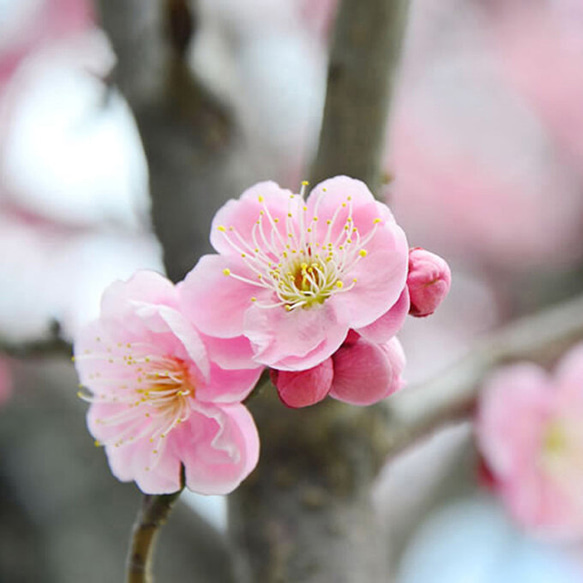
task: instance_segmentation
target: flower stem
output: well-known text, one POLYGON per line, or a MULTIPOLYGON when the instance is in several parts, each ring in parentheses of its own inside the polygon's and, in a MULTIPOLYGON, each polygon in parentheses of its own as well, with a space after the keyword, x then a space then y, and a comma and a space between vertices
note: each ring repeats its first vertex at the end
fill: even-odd
POLYGON ((152 558, 155 545, 160 527, 165 523, 174 504, 180 495, 182 489, 172 494, 164 495, 144 495, 140 509, 134 525, 131 540, 131 544, 127 560, 126 583, 153 583, 153 577, 151 573, 152 558))

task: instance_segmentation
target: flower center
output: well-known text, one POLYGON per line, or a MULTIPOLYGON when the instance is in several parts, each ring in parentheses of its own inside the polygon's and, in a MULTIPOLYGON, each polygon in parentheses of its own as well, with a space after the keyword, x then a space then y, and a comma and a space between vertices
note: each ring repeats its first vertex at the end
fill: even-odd
POLYGON ((101 441, 98 445, 113 445, 117 447, 146 437, 153 445, 152 453, 157 454, 162 442, 171 430, 190 417, 190 400, 195 397, 195 387, 186 363, 178 357, 151 354, 149 346, 143 343, 126 344, 118 343, 116 347, 106 347, 105 352, 88 352, 75 358, 100 361, 93 374, 89 376, 91 380, 90 395, 79 393, 80 398, 92 403, 118 405, 112 413, 95 420, 97 424, 104 427, 111 436, 101 441))
POLYGON ((545 454, 553 456, 554 455, 560 454, 565 450, 567 443, 567 437, 563 425, 557 421, 551 421, 548 425, 543 436, 543 450, 545 454))
POLYGON ((334 294, 347 292, 357 284, 357 278, 350 273, 357 263, 367 256, 366 246, 374 236, 381 219, 373 219, 369 233, 363 236, 355 225, 352 214, 352 200, 350 196, 341 199, 331 218, 320 222, 316 208, 310 215, 301 195, 290 195, 286 216, 275 216, 270 210, 262 196, 257 197, 261 208, 253 226, 250 237, 245 238, 232 226, 218 228, 230 246, 238 253, 253 277, 245 276, 224 268, 224 274, 259 288, 258 295, 250 298, 258 307, 267 308, 284 307, 288 312, 299 308, 308 309, 321 304, 334 294))

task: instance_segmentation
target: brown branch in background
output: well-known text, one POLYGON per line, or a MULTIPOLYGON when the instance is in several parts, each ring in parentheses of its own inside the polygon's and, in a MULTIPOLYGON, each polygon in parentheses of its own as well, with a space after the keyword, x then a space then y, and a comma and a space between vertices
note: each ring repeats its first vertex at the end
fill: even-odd
POLYGON ((382 172, 382 160, 386 135, 387 116, 392 94, 392 84, 399 61, 408 5, 408 0, 343 0, 340 4, 330 56, 326 102, 318 152, 311 173, 311 181, 316 182, 335 175, 344 174, 363 180, 373 192, 378 193, 382 172))
POLYGON ((421 438, 448 424, 470 416, 474 408, 480 385, 493 368, 507 363, 526 360, 548 365, 575 343, 583 340, 583 295, 572 300, 520 320, 489 336, 464 358, 434 380, 416 387, 408 388, 386 401, 389 412, 386 451, 387 455, 394 455, 421 438))
POLYGON ((27 341, 12 341, 6 338, 0 337, 0 353, 17 358, 61 356, 71 357, 72 353, 72 345, 62 337, 60 325, 56 320, 50 323, 49 336, 43 338, 27 341))
MULTIPOLYGON (((229 498, 229 526, 236 553, 238 571, 243 582, 282 583, 347 583, 389 580, 386 525, 381 524, 371 498, 372 486, 385 460, 388 428, 386 410, 382 405, 359 408, 329 399, 315 406, 298 411, 284 408, 272 389, 249 403, 262 439, 262 453, 257 470, 229 498)), ((311 174, 313 182, 338 174, 346 174, 363 180, 378 194, 386 122, 391 92, 391 82, 397 63, 404 30, 406 0, 342 0, 336 24, 328 77, 328 87, 319 150, 311 174)))
POLYGON ((141 508, 139 512, 133 529, 130 549, 128 554, 126 583, 153 583, 153 578, 151 572, 154 548, 160 527, 165 523, 174 504, 180 496, 181 491, 167 495, 144 495, 141 508))
POLYGON ((197 16, 194 3, 183 0, 98 0, 103 26, 111 40, 118 60, 113 80, 130 105, 136 120, 148 162, 153 225, 164 251, 164 261, 169 278, 177 282, 191 269, 200 255, 209 250, 208 230, 213 214, 224 201, 239 194, 255 177, 246 175, 251 166, 248 160, 242 162, 239 137, 230 109, 210 92, 189 68, 186 55, 196 28, 197 16))

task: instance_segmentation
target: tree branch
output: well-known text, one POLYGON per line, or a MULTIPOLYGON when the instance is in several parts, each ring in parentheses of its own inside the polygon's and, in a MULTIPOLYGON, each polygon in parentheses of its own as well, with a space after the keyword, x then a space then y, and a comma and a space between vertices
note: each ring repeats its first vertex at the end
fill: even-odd
POLYGON ((402 392, 386 401, 389 413, 389 427, 387 435, 386 453, 391 456, 447 424, 466 418, 472 413, 481 384, 492 369, 505 363, 526 360, 548 365, 576 342, 583 340, 583 295, 572 300, 516 322, 483 340, 472 352, 434 380, 416 387, 407 388, 402 392))
POLYGON ((179 498, 181 491, 167 495, 144 495, 141 508, 139 512, 134 526, 127 564, 127 574, 126 583, 153 583, 151 571, 154 547, 160 527, 165 523, 174 504, 179 498))
POLYGON ((398 65, 408 5, 407 0, 343 0, 339 8, 329 63, 327 93, 319 149, 312 169, 311 178, 314 183, 337 174, 345 174, 362 180, 376 193, 380 187, 387 119, 392 91, 392 82, 398 65))
POLYGON ((72 345, 62 337, 60 325, 56 320, 50 323, 49 334, 47 337, 28 341, 12 341, 6 338, 0 337, 0 352, 8 356, 19 358, 53 356, 57 355, 71 357, 72 353, 72 345))

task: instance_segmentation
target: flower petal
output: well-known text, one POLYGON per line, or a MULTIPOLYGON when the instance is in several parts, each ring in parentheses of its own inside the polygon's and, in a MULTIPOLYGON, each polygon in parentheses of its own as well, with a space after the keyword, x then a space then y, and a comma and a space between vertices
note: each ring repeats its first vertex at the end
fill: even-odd
POLYGON ((228 256, 240 256, 240 250, 248 251, 252 250, 253 232, 258 220, 263 216, 265 221, 264 227, 269 234, 275 226, 264 213, 269 213, 271 219, 277 219, 277 227, 284 239, 286 219, 290 202, 297 206, 299 197, 292 199, 292 192, 281 188, 274 182, 268 181, 256 184, 244 192, 239 199, 228 201, 217 213, 212 223, 211 234, 211 243, 218 253, 228 256))
POLYGON ((252 369, 242 370, 225 370, 213 363, 211 366, 210 379, 208 384, 196 388, 196 397, 201 401, 208 403, 237 403, 242 401, 248 396, 255 386, 263 370, 262 366, 256 367, 252 369))
POLYGON ((333 358, 334 364, 334 376, 330 396, 354 405, 369 405, 379 401, 400 388, 400 372, 398 368, 401 364, 397 358, 392 356, 394 349, 384 350, 379 346, 361 338, 353 344, 339 349, 333 358))
POLYGON ((388 341, 399 332, 403 325, 409 310, 409 299, 407 287, 405 287, 396 303, 382 316, 367 326, 356 330, 360 335, 371 342, 379 343, 383 343, 388 341))
POLYGON ((357 262, 347 275, 347 285, 356 280, 353 288, 343 293, 337 293, 326 301, 332 303, 340 321, 349 323, 349 327, 357 329, 372 323, 388 311, 398 300, 405 285, 408 265, 408 244, 403 232, 396 224, 389 228, 379 228, 374 237, 367 246, 367 255, 357 262))
POLYGON ((314 367, 333 354, 342 343, 348 331, 346 326, 338 323, 330 302, 307 309, 296 309, 289 312, 282 308, 264 309, 253 305, 247 312, 245 318, 245 335, 250 339, 255 352, 255 361, 280 370, 303 370, 314 367))
POLYGON ((272 380, 278 391, 280 398, 286 406, 293 408, 298 408, 312 405, 324 399, 330 390, 333 376, 333 366, 332 359, 328 358, 316 367, 302 371, 282 371, 272 370, 272 380))
POLYGON ((185 466, 186 486, 193 491, 203 494, 227 494, 234 490, 248 475, 254 468, 257 463, 259 454, 259 439, 253 419, 245 407, 238 404, 216 406, 198 403, 188 422, 179 428, 179 435, 176 442, 176 451, 185 466))
POLYGON ((204 255, 183 282, 178 285, 179 300, 182 312, 205 334, 222 338, 231 338, 243 335, 243 321, 246 310, 252 305, 251 299, 255 294, 257 288, 232 277, 225 276, 224 269, 230 269, 234 272, 241 273, 244 265, 240 262, 234 262, 218 255, 204 255))

